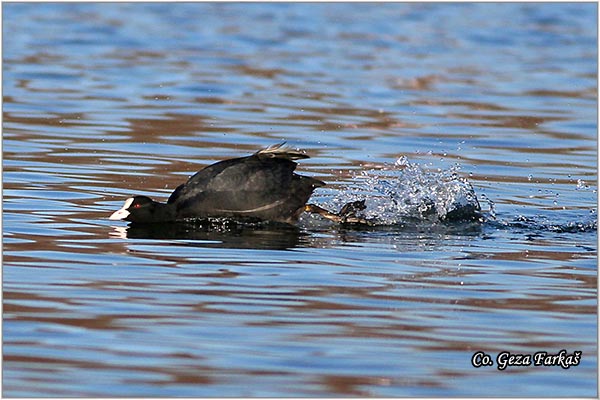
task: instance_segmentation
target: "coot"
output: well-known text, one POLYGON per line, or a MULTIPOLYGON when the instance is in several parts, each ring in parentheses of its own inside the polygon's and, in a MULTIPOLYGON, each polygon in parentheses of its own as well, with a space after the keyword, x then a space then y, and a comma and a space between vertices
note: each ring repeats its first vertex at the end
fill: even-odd
POLYGON ((356 210, 364 209, 364 202, 355 202, 343 208, 339 214, 332 213, 317 206, 306 204, 315 189, 325 185, 323 181, 293 173, 297 165, 293 160, 309 158, 304 153, 285 147, 282 143, 260 150, 249 156, 221 161, 200 170, 185 183, 176 188, 166 203, 159 203, 145 196, 135 196, 126 200, 124 206, 108 218, 112 220, 124 220, 136 223, 152 223, 176 221, 190 219, 225 218, 238 220, 267 221, 294 223, 303 211, 317 213, 336 222, 362 222, 355 215, 356 210))

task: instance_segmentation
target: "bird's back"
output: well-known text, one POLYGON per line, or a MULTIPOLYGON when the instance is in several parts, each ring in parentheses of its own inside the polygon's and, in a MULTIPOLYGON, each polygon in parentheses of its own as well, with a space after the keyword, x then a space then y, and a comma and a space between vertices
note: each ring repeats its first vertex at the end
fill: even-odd
POLYGON ((300 158, 308 158, 305 154, 276 147, 272 147, 260 151, 250 156, 222 161, 209 166, 198 172, 185 183, 177 188, 167 202, 176 206, 178 218, 230 217, 290 222, 295 221, 316 187, 323 186, 324 183, 316 179, 295 174, 296 163, 292 160, 300 158))

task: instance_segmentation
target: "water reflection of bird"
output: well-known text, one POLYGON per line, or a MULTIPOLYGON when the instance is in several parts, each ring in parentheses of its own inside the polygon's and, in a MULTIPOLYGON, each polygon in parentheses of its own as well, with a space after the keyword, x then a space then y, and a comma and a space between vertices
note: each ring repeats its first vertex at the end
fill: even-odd
POLYGON ((345 205, 340 213, 332 213, 316 205, 306 204, 315 189, 325 185, 321 180, 293 173, 297 165, 293 160, 309 158, 306 154, 279 144, 258 151, 249 156, 221 161, 211 165, 196 173, 185 183, 176 188, 166 203, 159 203, 145 196, 135 196, 126 200, 124 206, 108 218, 112 220, 124 220, 136 223, 146 223, 167 222, 191 219, 214 218, 224 218, 253 221, 269 221, 291 223, 296 222, 301 213, 305 211, 319 214, 328 219, 338 222, 363 222, 355 214, 364 207, 364 202, 353 202, 345 205))
POLYGON ((178 245, 182 245, 204 248, 220 248, 281 250, 294 248, 300 245, 302 239, 309 236, 295 225, 276 223, 266 223, 248 224, 230 220, 212 220, 208 219, 177 222, 178 223, 140 224, 134 223, 127 227, 119 226, 109 233, 111 238, 132 239, 185 240, 178 245))

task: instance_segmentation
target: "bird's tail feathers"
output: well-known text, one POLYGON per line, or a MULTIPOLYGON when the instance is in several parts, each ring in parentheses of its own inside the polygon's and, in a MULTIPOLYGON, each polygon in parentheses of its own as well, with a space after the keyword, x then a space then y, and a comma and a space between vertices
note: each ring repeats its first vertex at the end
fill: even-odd
POLYGON ((293 149, 286 145, 286 141, 281 143, 275 144, 268 147, 260 150, 255 153, 256 155, 261 156, 275 158, 283 158, 291 160, 304 159, 309 158, 309 156, 300 150, 293 149))

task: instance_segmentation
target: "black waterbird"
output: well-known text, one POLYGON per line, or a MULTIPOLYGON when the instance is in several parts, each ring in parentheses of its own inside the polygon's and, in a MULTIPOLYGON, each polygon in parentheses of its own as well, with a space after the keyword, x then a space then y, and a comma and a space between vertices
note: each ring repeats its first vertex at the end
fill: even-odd
POLYGON ((282 143, 262 149, 249 156, 221 161, 206 167, 195 174, 185 183, 177 187, 165 203, 157 202, 146 196, 135 196, 126 200, 122 208, 112 214, 108 219, 115 220, 123 220, 135 223, 153 223, 170 222, 193 219, 220 218, 250 221, 265 221, 295 223, 304 211, 318 214, 333 221, 343 223, 368 223, 356 216, 356 212, 364 209, 364 201, 351 202, 345 205, 339 213, 333 213, 313 204, 306 204, 315 189, 326 184, 314 178, 293 173, 297 165, 294 160, 310 158, 302 152, 288 148, 282 143))

